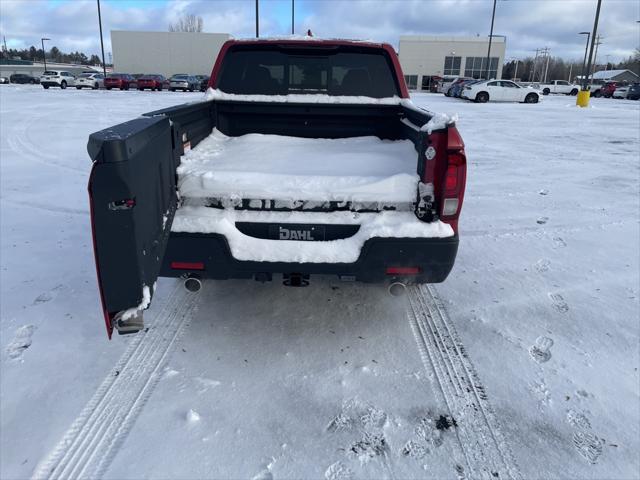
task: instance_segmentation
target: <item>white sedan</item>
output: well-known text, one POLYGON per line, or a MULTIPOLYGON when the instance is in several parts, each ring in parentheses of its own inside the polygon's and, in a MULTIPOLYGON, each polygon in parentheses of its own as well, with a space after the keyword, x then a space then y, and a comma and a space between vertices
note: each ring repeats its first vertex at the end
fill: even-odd
POLYGON ((81 74, 76 78, 75 85, 77 89, 85 88, 98 89, 104 87, 104 75, 100 73, 85 72, 81 74))
POLYGON ((513 102, 538 103, 541 99, 541 94, 530 88, 523 88, 514 82, 506 80, 492 80, 480 82, 464 87, 462 97, 476 102, 483 103, 490 101, 503 102, 513 102))
POLYGON ((628 95, 629 90, 629 86, 622 86, 616 88, 612 95, 613 98, 617 98, 626 99, 628 95))

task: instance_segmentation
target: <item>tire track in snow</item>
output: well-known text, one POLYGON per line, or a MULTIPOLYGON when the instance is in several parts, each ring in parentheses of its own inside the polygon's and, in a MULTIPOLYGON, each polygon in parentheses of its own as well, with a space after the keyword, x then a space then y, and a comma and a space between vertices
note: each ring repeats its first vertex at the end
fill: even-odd
POLYGON ((483 387, 438 296, 434 287, 426 285, 408 287, 408 314, 424 365, 428 372, 434 372, 450 413, 457 423, 456 432, 466 463, 465 478, 516 479, 522 478, 513 459, 509 448, 501 433, 483 387))
POLYGON ((37 479, 72 478, 97 478, 101 477, 120 447, 161 376, 161 372, 195 306, 196 296, 184 291, 182 284, 178 282, 164 306, 147 329, 135 335, 125 352, 50 455, 38 466, 32 478, 37 479))
POLYGON ((43 114, 35 114, 37 115, 25 117, 25 120, 19 121, 12 129, 7 139, 9 147, 16 153, 33 162, 48 166, 82 174, 88 177, 90 169, 90 161, 87 162, 87 168, 75 167, 58 162, 56 157, 50 153, 44 151, 34 143, 28 139, 28 135, 29 127, 47 116, 43 114))

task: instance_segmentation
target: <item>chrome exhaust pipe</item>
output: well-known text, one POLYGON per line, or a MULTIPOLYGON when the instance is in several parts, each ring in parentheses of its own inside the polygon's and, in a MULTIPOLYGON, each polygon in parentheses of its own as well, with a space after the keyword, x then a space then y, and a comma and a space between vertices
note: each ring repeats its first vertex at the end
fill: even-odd
POLYGON ((197 292, 202 288, 202 284, 200 279, 194 276, 188 276, 184 281, 184 287, 190 292, 196 293, 197 292))
POLYGON ((397 297, 403 296, 406 292, 406 284, 401 282, 394 282, 389 285, 388 290, 390 295, 397 297))

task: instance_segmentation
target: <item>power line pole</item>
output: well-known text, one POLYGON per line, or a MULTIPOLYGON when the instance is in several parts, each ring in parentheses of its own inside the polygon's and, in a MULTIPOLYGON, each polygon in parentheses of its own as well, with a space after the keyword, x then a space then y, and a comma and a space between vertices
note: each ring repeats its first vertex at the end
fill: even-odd
MULTIPOLYGON (((596 40, 596 36, 599 18, 599 16, 602 0, 598 0, 597 5, 596 12, 592 34, 591 39, 591 43, 590 50, 586 72, 590 72, 592 64, 592 56, 596 40)), ((583 81, 583 91, 587 91, 588 79, 588 73, 583 81)))
POLYGON ((107 75, 106 72, 105 58, 104 49, 103 36, 101 19, 100 0, 97 0, 97 5, 99 22, 99 26, 101 45, 102 60, 103 68, 103 72, 105 79, 107 75))
POLYGON ((544 53, 546 57, 546 64, 545 68, 544 77, 543 83, 547 83, 547 77, 549 64, 550 56, 550 49, 547 47, 546 46, 543 50, 544 53))
POLYGON ((536 49, 535 51, 535 55, 533 64, 532 71, 530 74, 530 81, 535 82, 535 75, 537 63, 538 53, 539 53, 539 49, 536 49))
POLYGON ((292 14, 291 21, 291 34, 294 35, 295 15, 295 6, 294 4, 295 0, 292 0, 291 5, 291 16, 292 14))
POLYGON ((593 59, 593 70, 590 75, 593 75, 597 66, 597 59, 598 49, 599 45, 602 45, 601 39, 605 38, 603 37, 599 34, 598 33, 597 38, 595 45, 595 51, 593 59))
POLYGON ((495 15, 496 5, 497 0, 494 0, 493 4, 493 8, 492 15, 490 31, 488 48, 486 65, 485 74, 485 80, 490 80, 489 76, 490 64, 490 56, 493 33, 495 15))

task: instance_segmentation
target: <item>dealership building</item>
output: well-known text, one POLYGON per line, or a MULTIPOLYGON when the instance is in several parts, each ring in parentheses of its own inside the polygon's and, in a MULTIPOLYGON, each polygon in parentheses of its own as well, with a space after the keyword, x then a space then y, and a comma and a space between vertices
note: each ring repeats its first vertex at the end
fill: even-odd
MULTIPOLYGON (((486 67, 488 46, 489 42, 487 37, 460 37, 411 35, 400 37, 399 48, 399 59, 404 73, 407 86, 412 90, 429 90, 435 81, 445 76, 463 76, 475 78, 484 78, 486 67)), ((489 78, 501 78, 506 48, 506 36, 494 36, 492 41, 489 68, 489 78)))
MULTIPOLYGON (((124 31, 114 30, 111 35, 114 71, 133 74, 140 73, 157 73, 168 77, 177 73, 199 74, 208 75, 223 43, 230 38, 229 34, 219 33, 124 31)), ((469 37, 410 35, 400 37, 399 46, 399 57, 408 87, 413 90, 428 90, 435 81, 445 76, 464 76, 476 78, 484 78, 487 58, 488 37, 469 37)), ((502 36, 494 36, 491 49, 490 69, 489 78, 501 78, 506 46, 506 38, 502 36)))
POLYGON ((223 33, 163 32, 137 31, 120 31, 112 30, 111 37, 114 71, 132 74, 140 73, 151 74, 161 74, 167 77, 180 73, 199 75, 210 75, 215 60, 223 43, 230 38, 229 34, 223 33))

